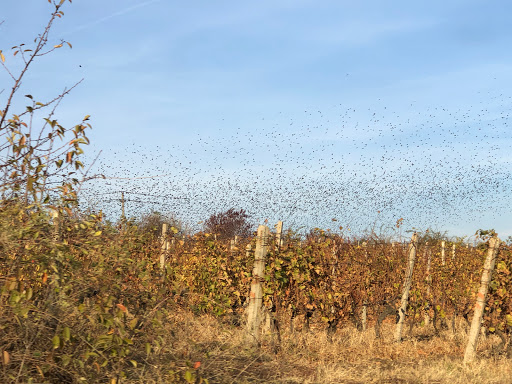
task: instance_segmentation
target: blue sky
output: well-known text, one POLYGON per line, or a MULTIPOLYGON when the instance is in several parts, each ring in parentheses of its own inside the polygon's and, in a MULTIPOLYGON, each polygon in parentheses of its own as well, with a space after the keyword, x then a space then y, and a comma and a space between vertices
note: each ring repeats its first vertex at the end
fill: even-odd
MULTIPOLYGON (((477 228, 494 228, 502 235, 512 235, 511 165, 509 119, 512 91, 512 56, 508 48, 512 33, 508 17, 512 12, 512 5, 504 1, 258 1, 209 1, 77 0, 64 8, 65 16, 56 23, 51 35, 57 44, 61 38, 71 42, 73 49, 61 49, 37 62, 22 89, 44 100, 84 77, 85 81, 61 104, 56 117, 65 124, 73 124, 86 114, 92 115, 91 146, 88 151, 89 161, 102 149, 100 158, 91 172, 127 178, 167 175, 149 179, 96 181, 87 186, 89 204, 110 204, 116 213, 119 203, 104 196, 117 196, 121 189, 132 193, 131 214, 150 209, 169 211, 198 222, 210 213, 233 206, 250 210, 256 221, 284 219, 296 226, 351 226, 355 228, 387 227, 403 216, 406 229, 432 227, 455 234, 473 234, 477 228), (143 200, 144 195, 165 196, 143 200)), ((52 7, 44 0, 6 1, 1 10, 0 50, 32 40, 46 23, 52 7)), ((9 84, 5 73, 0 73, 0 83, 9 84)), ((13 57, 7 57, 7 64, 17 67, 13 57)))

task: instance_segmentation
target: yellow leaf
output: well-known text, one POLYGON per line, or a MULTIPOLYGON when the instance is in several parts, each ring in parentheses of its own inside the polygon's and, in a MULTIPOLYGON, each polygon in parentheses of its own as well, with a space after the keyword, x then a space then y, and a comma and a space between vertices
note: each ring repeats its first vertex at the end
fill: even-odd
POLYGON ((0 51, 0 60, 1 58, 2 62, 5 62, 5 56, 3 54, 1 50, 0 51))
POLYGON ((94 233, 94 236, 100 236, 102 233, 102 231, 98 231, 94 233))
POLYGON ((7 351, 3 351, 3 355, 2 353, 3 358, 3 362, 4 366, 7 366, 8 365, 10 361, 10 357, 8 352, 7 351))
POLYGON ((59 45, 55 45, 54 48, 59 48, 63 46, 63 44, 57 44, 59 45))

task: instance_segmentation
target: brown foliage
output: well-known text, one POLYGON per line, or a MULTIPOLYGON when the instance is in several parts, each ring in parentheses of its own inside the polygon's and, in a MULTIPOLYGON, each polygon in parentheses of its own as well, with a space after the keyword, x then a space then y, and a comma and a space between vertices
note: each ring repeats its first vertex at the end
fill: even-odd
POLYGON ((222 239, 232 239, 236 236, 243 238, 251 236, 253 229, 253 225, 249 220, 250 216, 242 209, 238 211, 232 208, 227 211, 211 215, 209 219, 205 221, 204 228, 206 232, 217 234, 222 239))

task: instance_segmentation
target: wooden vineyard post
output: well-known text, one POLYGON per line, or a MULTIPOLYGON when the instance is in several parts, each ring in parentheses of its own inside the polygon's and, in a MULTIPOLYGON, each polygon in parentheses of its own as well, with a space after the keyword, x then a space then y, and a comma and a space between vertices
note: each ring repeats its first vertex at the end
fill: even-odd
POLYGON ((452 260, 455 260, 456 250, 456 246, 454 243, 452 246, 452 260))
POLYGON ((446 242, 443 240, 441 243, 441 256, 442 264, 444 267, 445 263, 445 248, 446 242))
POLYGON ((468 344, 467 344, 464 357, 464 364, 471 362, 475 359, 477 342, 480 331, 482 318, 486 300, 488 289, 495 263, 498 248, 500 243, 500 239, 496 237, 492 237, 489 241, 489 247, 482 274, 480 287, 477 295, 477 299, 475 305, 474 313, 469 334, 468 344))
POLYGON ((366 331, 367 329, 367 303, 366 300, 363 304, 362 308, 361 319, 362 327, 362 331, 366 331))
POLYGON ((405 319, 406 311, 408 303, 409 295, 416 256, 417 240, 418 237, 416 233, 414 233, 411 238, 411 242, 409 246, 409 256, 408 267, 407 267, 400 307, 399 310, 398 320, 395 333, 395 342, 400 342, 401 340, 402 332, 405 319))
POLYGON ((125 200, 124 193, 125 192, 121 191, 121 220, 123 223, 126 219, 125 212, 125 200))
POLYGON ((282 235, 283 223, 282 221, 278 221, 278 222, 276 225, 276 246, 278 250, 282 247, 283 243, 282 235))
POLYGON ((263 296, 262 281, 264 280, 265 262, 268 249, 268 244, 270 233, 268 226, 260 225, 258 228, 253 270, 248 310, 247 331, 247 336, 249 341, 259 343, 259 331, 262 315, 263 296))
POLYGON ((52 219, 53 225, 53 241, 57 243, 60 239, 60 228, 59 211, 57 210, 51 209, 51 211, 50 215, 52 219))
POLYGON ((427 285, 426 292, 427 303, 425 307, 424 323, 427 327, 430 323, 430 316, 429 312, 430 308, 431 300, 430 301, 431 295, 432 277, 430 272, 431 268, 431 251, 429 247, 429 243, 426 241, 424 254, 425 254, 427 262, 426 269, 426 281, 427 285))
POLYGON ((165 267, 166 255, 168 248, 167 232, 168 228, 168 224, 164 223, 163 225, 162 223, 161 245, 160 262, 160 267, 162 272, 162 276, 164 276, 165 272, 165 267))

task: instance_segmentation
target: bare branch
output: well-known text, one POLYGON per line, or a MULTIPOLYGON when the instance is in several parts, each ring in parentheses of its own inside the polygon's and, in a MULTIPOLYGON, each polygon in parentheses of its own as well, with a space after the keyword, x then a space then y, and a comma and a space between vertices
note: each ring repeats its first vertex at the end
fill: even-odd
MULTIPOLYGON (((83 175, 83 177, 79 184, 77 191, 77 195, 78 195, 82 187, 84 182, 87 181, 97 178, 98 175, 87 178, 87 175, 88 173, 91 169, 98 159, 102 152, 102 150, 100 150, 97 155, 93 161, 87 169, 83 175)), ((102 175, 101 175, 104 179, 106 177, 102 175)))
MULTIPOLYGON (((4 129, 4 122, 8 115, 9 110, 14 96, 21 85, 22 80, 28 69, 33 61, 38 55, 46 45, 48 41, 48 35, 60 9, 60 5, 56 5, 56 9, 51 15, 50 19, 42 34, 36 39, 36 46, 20 73, 18 77, 14 79, 14 84, 13 86, 2 115, 0 118, 0 130, 4 129)), ((5 64, 3 68, 6 68, 5 64)))

